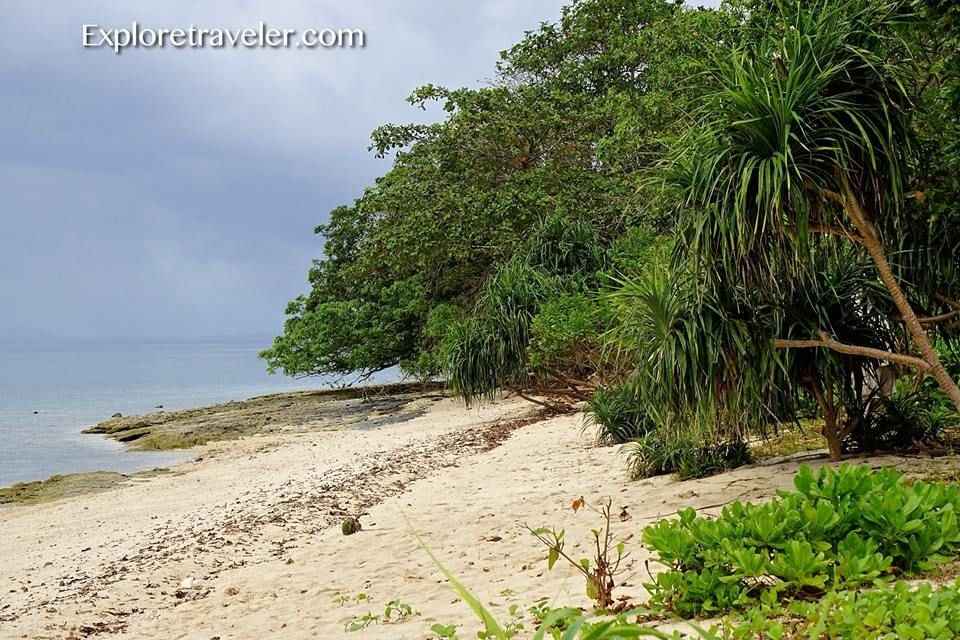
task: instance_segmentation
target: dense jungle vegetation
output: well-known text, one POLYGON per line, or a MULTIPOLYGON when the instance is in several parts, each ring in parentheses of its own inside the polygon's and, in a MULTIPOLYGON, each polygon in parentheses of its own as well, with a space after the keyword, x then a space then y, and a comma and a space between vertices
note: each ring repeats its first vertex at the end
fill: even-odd
POLYGON ((815 417, 832 456, 934 443, 944 429, 958 423, 960 364, 960 6, 951 0, 728 0, 718 9, 692 9, 675 0, 573 0, 557 23, 545 23, 501 54, 495 82, 475 90, 426 85, 412 91, 411 106, 439 103, 447 116, 434 124, 386 124, 372 133, 372 152, 394 158, 393 167, 351 204, 338 207, 318 229, 326 254, 309 271, 310 292, 289 303, 284 331, 263 355, 270 367, 293 375, 371 373, 397 366, 421 378, 444 378, 468 403, 506 390, 552 406, 584 401, 603 441, 629 444, 631 470, 638 476, 675 471, 694 477, 747 460, 746 440, 815 417))

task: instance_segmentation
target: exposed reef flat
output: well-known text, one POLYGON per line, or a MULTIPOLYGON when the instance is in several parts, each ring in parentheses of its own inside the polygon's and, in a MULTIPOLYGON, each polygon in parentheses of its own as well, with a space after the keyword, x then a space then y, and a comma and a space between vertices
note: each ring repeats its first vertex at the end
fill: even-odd
POLYGON ((29 505, 74 497, 85 494, 105 491, 123 484, 151 478, 172 472, 165 469, 155 469, 131 474, 100 471, 59 475, 55 475, 45 480, 19 483, 6 487, 0 488, 0 505, 18 504, 29 505))
POLYGON ((89 434, 102 434, 140 450, 164 450, 188 448, 216 441, 231 440, 258 434, 302 432, 330 428, 373 427, 407 421, 423 413, 432 402, 444 398, 443 386, 435 383, 398 384, 342 389, 298 392, 268 395, 206 407, 176 411, 160 411, 142 416, 118 417, 101 422, 85 430, 89 434))

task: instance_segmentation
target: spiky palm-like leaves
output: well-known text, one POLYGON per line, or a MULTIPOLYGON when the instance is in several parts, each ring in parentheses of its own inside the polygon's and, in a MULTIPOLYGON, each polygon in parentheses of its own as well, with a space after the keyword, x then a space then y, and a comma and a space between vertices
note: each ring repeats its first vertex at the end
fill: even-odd
POLYGON ((711 439, 740 439, 749 427, 769 419, 763 410, 774 405, 780 384, 776 378, 780 372, 772 358, 764 358, 756 351, 750 321, 736 315, 736 309, 724 308, 718 299, 698 293, 694 279, 683 269, 666 265, 653 266, 641 275, 619 278, 605 297, 618 319, 617 328, 609 335, 614 357, 636 363, 632 382, 642 403, 662 428, 698 429, 711 439))
POLYGON ((527 369, 527 348, 532 320, 542 302, 556 286, 553 280, 519 260, 515 259, 505 264, 485 285, 477 302, 473 316, 455 328, 446 366, 451 386, 468 403, 481 398, 490 397, 498 390, 505 387, 526 385, 527 369))
POLYGON ((525 248, 525 259, 530 266, 549 274, 590 279, 603 267, 604 255, 596 229, 586 220, 570 217, 561 213, 555 213, 544 218, 532 231, 525 248))
MULTIPOLYGON (((895 36, 897 27, 909 17, 910 4, 905 0, 782 0, 765 39, 716 62, 714 71, 721 91, 705 105, 700 126, 679 143, 667 167, 668 180, 685 193, 688 212, 686 241, 712 288, 733 308, 789 305, 804 297, 812 304, 817 299, 805 293, 816 274, 810 258, 830 235, 846 240, 867 254, 922 357, 838 343, 830 325, 812 326, 810 335, 794 340, 763 332, 755 333, 758 354, 770 353, 763 340, 785 349, 831 349, 843 354, 886 359, 930 372, 960 407, 960 392, 944 370, 891 268, 880 228, 894 233, 903 220, 905 174, 910 166, 909 97, 901 81, 897 59, 908 55, 895 36)), ((855 307, 866 295, 861 292, 848 300, 855 307)))
POLYGON ((447 354, 446 370, 452 387, 469 403, 477 399, 492 396, 497 390, 505 388, 524 389, 537 385, 536 372, 532 371, 528 359, 532 321, 546 300, 566 290, 576 290, 592 282, 603 263, 603 253, 596 230, 587 221, 571 219, 559 212, 544 218, 533 230, 522 251, 502 266, 484 285, 470 318, 453 329, 454 334, 448 342, 452 346, 447 354))
POLYGON ((774 34, 759 44, 717 60, 714 71, 722 90, 708 101, 701 115, 702 127, 691 132, 677 147, 668 165, 669 176, 686 194, 686 205, 704 210, 691 227, 695 247, 723 263, 727 275, 739 274, 749 282, 780 288, 783 271, 794 271, 801 248, 812 228, 819 230, 838 224, 845 228, 842 212, 824 200, 826 194, 841 194, 845 180, 852 182, 875 212, 896 214, 902 201, 904 164, 911 147, 905 119, 910 100, 897 78, 898 70, 886 59, 890 34, 905 12, 903 0, 835 0, 812 2, 792 0, 780 3, 781 23, 771 27, 774 34))

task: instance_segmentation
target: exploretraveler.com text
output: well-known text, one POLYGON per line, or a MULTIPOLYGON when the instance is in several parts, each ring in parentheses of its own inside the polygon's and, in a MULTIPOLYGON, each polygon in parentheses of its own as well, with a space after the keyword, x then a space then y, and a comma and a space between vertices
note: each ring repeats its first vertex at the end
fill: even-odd
POLYGON ((355 28, 345 29, 319 28, 296 29, 272 27, 261 21, 256 26, 236 29, 199 27, 194 25, 182 28, 159 28, 145 27, 134 20, 129 27, 117 28, 91 24, 82 24, 82 47, 87 48, 108 48, 118 55, 127 48, 270 48, 274 49, 291 48, 324 49, 335 48, 362 48, 366 46, 365 30, 355 28))

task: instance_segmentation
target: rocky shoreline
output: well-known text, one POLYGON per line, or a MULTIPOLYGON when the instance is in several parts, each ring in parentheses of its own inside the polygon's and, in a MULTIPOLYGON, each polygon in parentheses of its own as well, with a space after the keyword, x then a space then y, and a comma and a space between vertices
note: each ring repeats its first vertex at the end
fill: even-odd
POLYGON ((217 441, 238 439, 249 435, 301 431, 308 425, 312 431, 328 423, 330 427, 373 426, 410 419, 422 411, 423 402, 447 397, 441 383, 400 383, 364 387, 272 394, 205 407, 176 411, 161 411, 141 416, 115 417, 85 429, 83 433, 105 435, 138 450, 166 450, 188 448, 217 441))
MULTIPOLYGON (((260 435, 290 434, 356 428, 371 428, 404 422, 422 415, 433 403, 448 397, 441 383, 398 383, 360 387, 271 394, 204 407, 173 411, 159 411, 141 416, 115 417, 85 429, 82 433, 105 436, 126 444, 131 450, 156 451, 187 449, 211 443, 234 440, 260 435)), ((0 489, 0 506, 36 504, 105 491, 125 484, 151 478, 171 470, 153 469, 130 474, 97 470, 79 473, 56 475, 44 480, 18 483, 0 489)))

